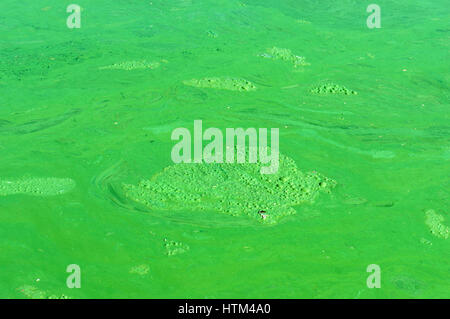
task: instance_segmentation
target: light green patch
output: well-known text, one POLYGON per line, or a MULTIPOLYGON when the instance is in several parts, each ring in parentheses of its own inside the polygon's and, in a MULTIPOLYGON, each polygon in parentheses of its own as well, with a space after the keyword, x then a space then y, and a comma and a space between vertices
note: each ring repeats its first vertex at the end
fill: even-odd
POLYGON ((207 33, 208 36, 212 38, 217 38, 218 36, 219 35, 215 32, 211 30, 208 30, 207 33))
POLYGON ((431 210, 426 211, 425 216, 426 214, 426 222, 425 220, 426 225, 430 228, 431 233, 435 236, 439 238, 446 239, 449 237, 449 227, 443 224, 444 218, 443 216, 438 214, 433 210, 429 209, 431 210))
POLYGON ((356 95, 357 93, 356 91, 350 90, 342 86, 335 84, 331 83, 328 83, 321 85, 312 89, 311 88, 311 93, 326 95, 329 94, 335 94, 352 95, 356 95))
POLYGON ((432 242, 424 238, 421 238, 420 242, 425 245, 432 246, 432 242))
POLYGON ((307 20, 301 19, 297 19, 296 22, 300 24, 311 24, 311 22, 307 20))
POLYGON ((30 178, 25 178, 14 180, 0 180, 0 196, 3 196, 17 194, 24 194, 36 196, 49 196, 60 195, 68 192, 72 190, 76 185, 75 181, 69 178, 39 178, 34 177, 30 178))
POLYGON ((190 86, 201 88, 210 88, 227 90, 236 91, 251 91, 256 90, 256 86, 251 82, 247 80, 243 79, 227 77, 210 77, 208 78, 187 80, 183 81, 184 84, 190 86))
POLYGON ((21 286, 23 287, 18 288, 18 291, 28 298, 33 299, 69 299, 71 298, 63 294, 61 295, 48 294, 48 293, 37 288, 33 286, 27 285, 21 286))
POLYGON ((28 298, 35 299, 46 299, 47 295, 44 291, 42 291, 35 287, 33 286, 25 285, 17 289, 28 298))
POLYGON ((264 223, 274 223, 284 216, 291 215, 296 213, 292 206, 307 202, 312 202, 320 191, 328 191, 336 185, 334 181, 314 172, 306 174, 298 170, 294 160, 280 154, 279 169, 275 174, 260 174, 261 163, 247 163, 242 164, 226 163, 196 164, 177 164, 167 167, 161 172, 156 174, 149 180, 143 180, 137 185, 124 185, 125 196, 134 201, 156 210, 199 210, 216 211, 235 216, 248 216, 264 223), (265 214, 259 214, 262 210, 265 214))
POLYGON ((369 152, 373 158, 378 159, 388 159, 393 158, 395 157, 395 153, 391 152, 393 151, 381 150, 375 150, 370 152, 369 152))
POLYGON ((132 274, 137 274, 142 276, 148 274, 150 269, 150 267, 148 265, 144 264, 140 265, 138 265, 131 268, 129 272, 132 274))
POLYGON ((189 250, 189 246, 183 243, 170 240, 166 239, 164 239, 164 245, 166 250, 166 254, 169 256, 171 256, 184 253, 188 251, 189 250))
POLYGON ((51 295, 46 298, 48 299, 72 299, 72 298, 66 295, 62 294, 63 295, 51 295))
POLYGON ((291 50, 283 48, 272 47, 272 48, 266 50, 266 52, 259 55, 266 58, 270 58, 276 60, 281 60, 292 63, 294 67, 305 66, 310 65, 310 63, 307 63, 305 57, 299 56, 292 53, 291 50))
POLYGON ((360 205, 365 204, 367 203, 367 199, 360 197, 353 196, 347 195, 345 195, 342 201, 343 201, 343 203, 350 205, 360 205))
POLYGON ((159 67, 161 63, 157 62, 148 62, 144 60, 140 60, 142 61, 129 61, 118 63, 113 64, 108 66, 101 67, 98 69, 103 70, 127 70, 127 71, 139 69, 154 69, 159 67))

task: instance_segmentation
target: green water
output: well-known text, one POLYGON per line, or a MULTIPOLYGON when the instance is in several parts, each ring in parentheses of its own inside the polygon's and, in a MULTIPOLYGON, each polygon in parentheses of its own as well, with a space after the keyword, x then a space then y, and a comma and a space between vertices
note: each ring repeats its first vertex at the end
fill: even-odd
POLYGON ((450 298, 450 242, 438 230, 450 226, 449 53, 449 13, 447 1, 379 1, 382 29, 369 29, 366 25, 368 3, 354 0, 331 1, 177 0, 153 0, 81 1, 81 29, 69 29, 66 25, 68 3, 55 0, 23 1, 2 0, 0 10, 0 298, 67 296, 78 298, 450 298), (205 127, 230 128, 280 128, 280 152, 294 160, 301 171, 316 171, 338 182, 330 194, 322 194, 311 203, 294 206, 296 213, 285 217, 278 224, 264 224, 242 216, 232 216, 213 210, 184 209, 169 211, 139 209, 123 200, 120 184, 136 184, 171 166, 171 131, 179 126, 191 129, 199 118, 205 127), (257 89, 244 91, 186 85, 186 80, 226 77, 249 80, 257 89), (273 48, 288 49, 308 63, 296 67, 292 61, 260 56, 273 48), (68 289, 66 266, 73 263, 81 267, 81 289, 68 289), (368 264, 381 266, 381 288, 369 289, 366 284, 368 264), (319 94, 314 89, 330 82, 357 94, 319 94), (439 223, 430 226, 426 217, 431 214, 439 223))

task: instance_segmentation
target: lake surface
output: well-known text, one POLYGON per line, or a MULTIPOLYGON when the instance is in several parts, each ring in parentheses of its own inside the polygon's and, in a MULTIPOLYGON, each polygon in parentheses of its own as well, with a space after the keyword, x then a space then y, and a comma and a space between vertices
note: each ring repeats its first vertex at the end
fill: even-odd
MULTIPOLYGON (((66 4, 56 0, 22 2, 3 0, 0 5, 0 217, 0 298, 47 298, 51 297, 94 298, 450 298, 448 227, 450 223, 449 9, 446 1, 377 1, 381 9, 381 28, 369 29, 366 24, 368 3, 354 0, 331 1, 261 0, 82 1, 81 28, 68 29, 66 4), (273 223, 265 223, 244 215, 230 215, 215 209, 213 199, 202 197, 209 204, 207 210, 188 205, 174 209, 151 209, 127 200, 123 185, 136 185, 173 165, 171 131, 182 126, 192 131, 194 120, 202 120, 204 128, 279 128, 280 153, 294 160, 300 172, 317 172, 337 182, 329 193, 321 193, 312 201, 290 207, 296 212, 273 223), (215 88, 187 85, 193 79, 245 79, 256 89, 227 89, 224 81, 215 88), (81 270, 81 289, 68 289, 66 266, 77 263, 81 270), (381 289, 369 289, 366 283, 370 263, 381 266, 381 289)), ((202 179, 197 175, 184 183, 194 188, 202 179)), ((246 204, 252 191, 243 189, 242 204, 246 204)))

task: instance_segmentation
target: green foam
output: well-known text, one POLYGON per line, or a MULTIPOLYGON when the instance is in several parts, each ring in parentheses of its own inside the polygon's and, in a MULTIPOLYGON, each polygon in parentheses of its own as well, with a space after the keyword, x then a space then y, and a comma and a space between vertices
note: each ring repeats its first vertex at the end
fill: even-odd
POLYGON ((356 91, 350 90, 342 86, 332 83, 327 83, 322 85, 321 85, 312 89, 311 90, 312 93, 325 95, 328 94, 333 94, 352 95, 356 95, 357 93, 356 91))
POLYGON ((444 225, 442 222, 444 221, 444 217, 443 216, 438 214, 433 210, 429 210, 425 212, 426 218, 426 222, 425 220, 426 225, 430 228, 431 233, 435 236, 439 238, 446 239, 449 237, 449 227, 444 225))
POLYGON ((129 272, 129 273, 133 274, 137 274, 143 276, 149 273, 150 269, 150 267, 148 265, 144 264, 140 265, 138 265, 131 268, 129 272))
POLYGON ((311 64, 307 63, 305 57, 299 56, 292 53, 291 50, 283 48, 272 47, 262 54, 260 56, 267 58, 270 58, 276 60, 280 60, 292 63, 295 66, 293 67, 306 66, 311 64))
POLYGON ((101 67, 98 69, 105 70, 125 70, 146 69, 154 69, 160 66, 160 62, 148 62, 144 60, 140 61, 129 61, 118 63, 113 64, 108 66, 101 67))
POLYGON ((41 290, 36 287, 28 285, 21 286, 23 287, 18 288, 18 291, 28 298, 33 299, 71 299, 71 298, 63 294, 60 295, 50 294, 45 291, 41 290))
POLYGON ((164 245, 166 249, 166 253, 168 256, 172 256, 185 253, 186 252, 189 250, 189 246, 183 243, 171 240, 164 239, 164 245))
POLYGON ((235 216, 248 216, 264 223, 274 223, 284 216, 295 214, 296 210, 291 207, 306 202, 312 202, 320 191, 328 191, 335 185, 334 181, 314 172, 306 174, 300 171, 293 160, 280 154, 278 173, 272 174, 261 174, 260 169, 263 165, 259 163, 230 164, 232 163, 190 164, 181 163, 167 167, 161 172, 156 174, 149 180, 143 180, 136 185, 124 185, 125 196, 134 201, 156 210, 199 210, 216 211, 235 216), (260 211, 265 211, 262 215, 260 211))
POLYGON ((39 178, 33 177, 31 178, 25 178, 14 180, 0 180, 0 196, 3 196, 17 194, 24 194, 38 196, 51 196, 63 194, 68 192, 72 190, 75 186, 75 181, 69 178, 39 178))
POLYGON ((183 81, 184 84, 190 86, 201 88, 210 88, 227 90, 236 91, 251 91, 256 90, 256 86, 251 82, 247 80, 238 78, 226 77, 210 77, 208 78, 187 80, 183 81))

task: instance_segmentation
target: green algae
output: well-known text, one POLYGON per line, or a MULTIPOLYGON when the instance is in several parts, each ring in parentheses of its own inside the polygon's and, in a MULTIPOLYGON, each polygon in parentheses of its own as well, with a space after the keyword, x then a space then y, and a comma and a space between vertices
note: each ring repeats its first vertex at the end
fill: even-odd
POLYGON ((62 294, 61 295, 49 294, 48 292, 41 290, 34 286, 29 285, 25 285, 18 288, 18 291, 22 293, 25 297, 32 299, 72 299, 66 295, 62 294))
POLYGON ((305 136, 310 136, 334 146, 343 149, 347 150, 354 153, 362 155, 369 156, 375 159, 390 159, 395 157, 397 155, 393 152, 388 150, 364 150, 354 147, 345 145, 337 142, 333 139, 324 138, 318 133, 314 130, 310 129, 302 129, 301 133, 305 136))
POLYGON ((420 242, 425 245, 432 246, 432 242, 428 240, 425 238, 421 238, 420 242))
POLYGON ((311 88, 311 93, 323 95, 333 94, 350 95, 356 95, 357 93, 356 91, 345 88, 347 87, 342 86, 332 83, 326 83, 312 89, 311 88))
POLYGON ((306 61, 305 57, 299 56, 292 53, 291 50, 283 48, 272 47, 272 48, 267 49, 265 53, 260 54, 260 56, 276 60, 280 60, 288 62, 292 64, 296 68, 302 66, 307 66, 311 64, 307 62, 306 61))
POLYGON ((184 84, 190 86, 201 88, 210 88, 226 90, 235 91, 252 91, 256 90, 256 86, 251 82, 247 80, 238 78, 226 77, 207 77, 209 78, 187 80, 183 81, 184 84))
POLYGON ((138 275, 143 276, 149 273, 150 269, 150 268, 148 265, 144 264, 140 265, 134 266, 130 269, 129 273, 133 274, 137 274, 138 275))
POLYGON ((391 283, 398 289, 403 290, 409 294, 413 295, 417 295, 421 293, 421 291, 426 287, 425 283, 409 276, 403 275, 399 275, 391 280, 391 283))
POLYGON ((426 211, 425 216, 426 214, 426 218, 425 222, 428 227, 433 235, 439 238, 446 239, 449 237, 449 227, 443 224, 444 218, 443 216, 438 214, 433 210, 432 211, 431 209, 426 211))
POLYGON ((50 197, 0 196, 1 271, 0 298, 26 297, 14 289, 26 283, 57 296, 67 292, 65 265, 74 262, 82 266, 83 289, 70 289, 74 294, 88 298, 328 298, 348 298, 358 294, 359 298, 449 298, 448 255, 450 241, 433 236, 425 222, 425 208, 431 208, 448 220, 450 189, 445 175, 450 157, 448 109, 448 4, 442 1, 392 1, 382 14, 383 29, 367 29, 365 6, 353 0, 313 2, 252 0, 224 1, 86 1, 80 30, 65 27, 66 13, 57 0, 20 2, 9 0, 1 1, 3 34, 0 64, 1 111, 0 142, 2 177, 22 177, 38 166, 43 175, 32 176, 76 177, 77 187, 75 195, 50 197), (301 169, 315 168, 336 178, 346 194, 365 198, 368 203, 352 206, 341 203, 338 195, 331 203, 319 197, 315 204, 295 207, 298 215, 275 227, 252 227, 250 219, 193 210, 146 213, 134 210, 121 198, 123 181, 134 184, 169 164, 170 132, 177 127, 185 127, 195 119, 203 119, 215 127, 280 127, 280 145, 301 169), (258 87, 255 93, 186 87, 181 80, 224 75, 247 78, 258 87), (255 56, 273 46, 287 47, 313 65, 295 68, 288 62, 255 56), (145 59, 162 63, 158 69, 101 70, 97 67, 124 61, 145 59), (358 95, 312 94, 309 90, 326 79, 358 91, 358 95), (382 271, 382 289, 366 289, 367 263, 380 264, 382 271), (163 244, 163 236, 190 244, 190 252, 168 257, 163 244), (126 163, 100 181, 101 189, 87 182, 120 159, 126 163), (77 106, 83 112, 55 126, 51 119, 77 106), (132 266, 148 263, 152 270, 145 276, 127 273, 132 266), (371 204, 387 198, 400 201, 387 212, 371 204), (303 137, 298 128, 314 129, 320 135, 303 137), (325 112, 306 112, 287 107, 288 104, 325 112), (185 236, 198 228, 206 239, 185 236), (161 235, 149 239, 150 230, 161 235), (213 29, 219 38, 205 33, 213 29), (172 61, 164 68, 162 58, 172 61), (343 112, 343 117, 325 111, 343 112), (385 149, 393 155, 374 152, 385 149), (434 244, 420 242, 422 236, 434 244), (306 18, 311 24, 295 21, 306 18), (53 6, 43 13, 42 6, 53 6))
POLYGON ((47 44, 44 49, 35 51, 26 51, 18 50, 18 47, 28 46, 23 44, 18 46, 11 45, 6 47, 2 50, 2 59, 0 59, 0 80, 4 79, 13 80, 20 80, 32 77, 37 78, 45 77, 49 74, 57 70, 61 70, 69 66, 75 66, 94 58, 98 58, 104 54, 105 47, 96 46, 95 49, 91 47, 87 48, 83 45, 83 41, 77 41, 71 40, 69 41, 53 41, 47 44))
POLYGON ((311 24, 311 22, 307 20, 301 19, 297 19, 296 22, 300 24, 311 24))
POLYGON ((164 246, 166 250, 166 254, 169 256, 172 256, 185 253, 186 252, 189 250, 189 246, 181 242, 174 241, 172 240, 164 239, 164 246))
POLYGON ((260 174, 261 163, 251 163, 235 164, 231 163, 193 164, 182 163, 166 167, 162 172, 158 173, 148 180, 143 180, 137 185, 124 184, 124 192, 126 197, 151 209, 158 210, 179 210, 190 209, 216 211, 234 216, 247 216, 263 223, 274 223, 285 216, 297 213, 292 207, 307 202, 313 202, 320 191, 329 192, 335 185, 334 181, 315 172, 309 173, 304 173, 299 170, 292 159, 281 154, 278 172, 274 174, 260 174), (258 213, 264 211, 263 215, 258 213))
POLYGON ((161 63, 157 62, 148 62, 145 60, 142 60, 138 61, 128 61, 117 63, 110 65, 101 67, 98 69, 105 70, 127 70, 127 71, 139 69, 154 69, 159 67, 161 63))
POLYGON ((43 178, 32 177, 30 178, 23 178, 15 180, 0 180, 0 196, 12 195, 17 194, 24 194, 36 196, 49 196, 60 195, 68 192, 72 190, 76 185, 75 181, 69 178, 55 178, 51 177, 43 178))
POLYGON ((80 109, 74 109, 69 111, 51 118, 43 118, 34 120, 30 120, 20 124, 14 124, 9 121, 4 120, 0 120, 0 134, 9 135, 19 135, 28 134, 44 130, 55 126, 60 124, 77 115, 81 112, 80 109))
POLYGON ((218 34, 214 31, 212 30, 208 30, 207 33, 208 37, 213 38, 218 38, 218 34))

